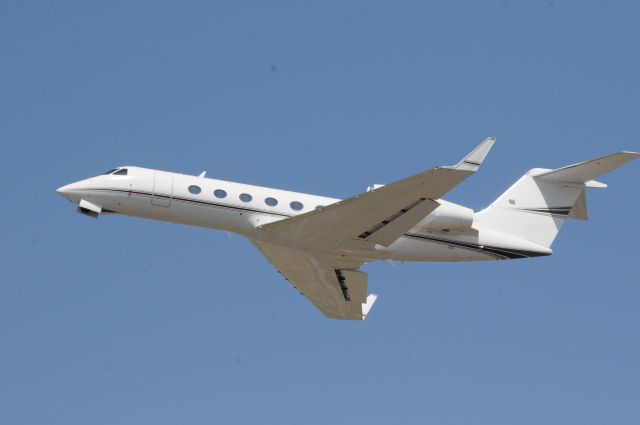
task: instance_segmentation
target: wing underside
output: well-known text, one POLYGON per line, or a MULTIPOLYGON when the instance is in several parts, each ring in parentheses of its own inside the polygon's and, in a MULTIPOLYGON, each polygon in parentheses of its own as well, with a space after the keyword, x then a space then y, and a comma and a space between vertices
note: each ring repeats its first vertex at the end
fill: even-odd
POLYGON ((375 295, 367 295, 367 274, 357 269, 363 262, 355 262, 323 254, 305 252, 297 249, 284 247, 255 241, 251 241, 256 247, 289 282, 296 289, 325 315, 330 318, 347 320, 364 320, 375 299, 375 295))

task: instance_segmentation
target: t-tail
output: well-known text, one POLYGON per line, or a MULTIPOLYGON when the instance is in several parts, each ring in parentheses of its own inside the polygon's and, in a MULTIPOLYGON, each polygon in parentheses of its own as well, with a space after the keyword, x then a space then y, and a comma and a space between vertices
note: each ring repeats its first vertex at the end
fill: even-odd
POLYGON ((606 184, 595 181, 594 179, 637 158, 640 154, 635 152, 621 152, 553 170, 536 168, 529 171, 488 207, 476 214, 474 220, 476 227, 489 229, 530 241, 549 249, 561 227, 567 218, 586 220, 588 218, 585 191, 588 188, 607 188, 606 184))

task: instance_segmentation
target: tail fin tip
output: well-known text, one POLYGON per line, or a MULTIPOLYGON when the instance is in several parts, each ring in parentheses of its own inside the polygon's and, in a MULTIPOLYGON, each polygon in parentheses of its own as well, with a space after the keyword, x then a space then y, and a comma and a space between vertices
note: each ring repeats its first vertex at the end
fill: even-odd
POLYGON ((589 186, 603 187, 593 180, 594 179, 627 163, 638 158, 640 153, 635 152, 623 151, 594 159, 543 172, 533 176, 537 179, 542 179, 565 183, 593 183, 589 186))

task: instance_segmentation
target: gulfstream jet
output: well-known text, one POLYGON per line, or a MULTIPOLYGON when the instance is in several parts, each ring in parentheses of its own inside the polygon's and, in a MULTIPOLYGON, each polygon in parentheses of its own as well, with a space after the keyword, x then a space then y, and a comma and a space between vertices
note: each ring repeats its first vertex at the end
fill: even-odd
POLYGON ((267 258, 286 280, 326 316, 335 319, 365 319, 376 299, 376 295, 368 293, 368 275, 359 269, 366 263, 380 260, 425 262, 506 260, 550 255, 552 242, 567 218, 586 220, 587 216, 585 189, 607 187, 595 178, 638 157, 640 153, 622 152, 556 169, 531 169, 489 206, 479 212, 441 199, 445 194, 476 172, 494 143, 494 138, 488 138, 455 165, 438 167, 387 185, 373 185, 365 192, 343 200, 207 178, 204 173, 193 176, 131 166, 119 167, 104 174, 61 187, 56 191, 76 205, 80 213, 93 217, 105 214, 119 214, 233 232, 246 238, 267 258))

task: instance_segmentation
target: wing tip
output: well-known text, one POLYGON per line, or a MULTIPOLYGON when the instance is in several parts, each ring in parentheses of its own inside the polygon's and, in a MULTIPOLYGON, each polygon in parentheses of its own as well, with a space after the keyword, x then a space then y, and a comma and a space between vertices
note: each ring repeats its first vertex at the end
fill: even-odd
POLYGON ((373 306, 378 296, 375 294, 369 294, 367 297, 366 301, 367 302, 362 304, 362 320, 365 320, 368 315, 369 312, 373 306))
POLYGON ((459 163, 452 167, 453 169, 473 172, 477 171, 496 141, 495 137, 488 137, 462 159, 459 163))

